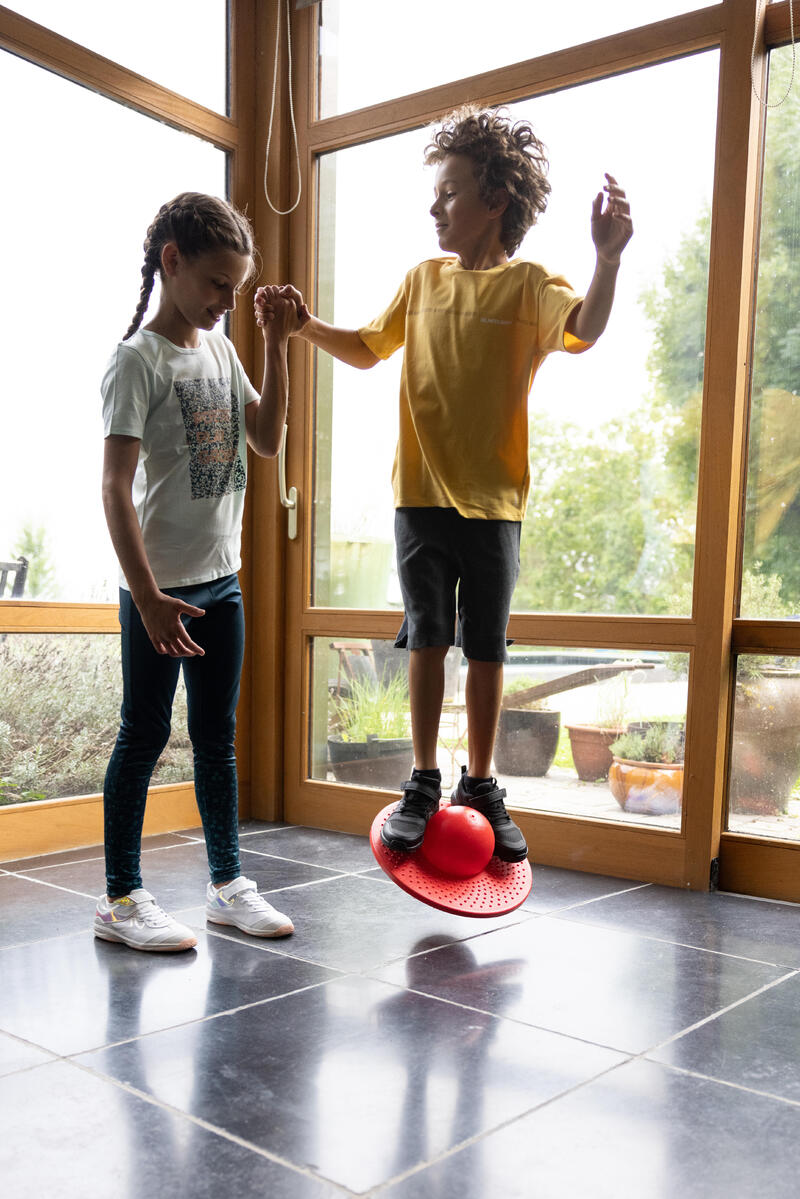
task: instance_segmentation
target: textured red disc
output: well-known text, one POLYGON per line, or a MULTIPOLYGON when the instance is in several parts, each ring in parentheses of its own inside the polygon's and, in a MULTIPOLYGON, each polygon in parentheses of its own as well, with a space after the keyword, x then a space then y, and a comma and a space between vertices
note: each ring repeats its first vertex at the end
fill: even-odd
MULTIPOLYGON (((396 800, 377 814, 370 829, 370 843, 375 858, 388 877, 410 895, 435 908, 452 914, 476 917, 495 917, 511 912, 524 902, 532 888, 532 874, 529 862, 505 863, 494 855, 485 867, 471 878, 457 878, 446 874, 430 864, 420 852, 402 853, 388 849, 380 839, 380 830, 396 806, 396 800)), ((449 800, 441 799, 440 809, 449 805, 449 800)))

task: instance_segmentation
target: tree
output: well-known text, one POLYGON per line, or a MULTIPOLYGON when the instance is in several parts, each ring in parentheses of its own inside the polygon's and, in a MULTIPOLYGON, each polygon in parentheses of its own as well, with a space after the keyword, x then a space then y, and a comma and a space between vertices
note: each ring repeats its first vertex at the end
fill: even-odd
POLYGON ((25 598, 53 599, 57 593, 56 578, 52 563, 46 530, 27 521, 22 527, 12 551, 16 557, 22 556, 29 561, 25 590, 25 598))
POLYGON ((520 578, 513 603, 518 610, 588 612, 665 613, 682 555, 675 548, 681 529, 670 508, 657 427, 647 409, 642 417, 610 422, 589 434, 573 426, 558 426, 538 416, 531 423, 532 479, 527 518, 522 530, 520 578))
MULTIPOLYGON (((800 401, 797 395, 800 340, 800 90, 796 83, 787 102, 768 116, 761 221, 749 439, 744 558, 745 569, 780 581, 782 601, 800 611, 800 401)), ((673 259, 666 264, 661 281, 642 297, 655 332, 649 364, 653 386, 652 406, 667 435, 664 463, 679 511, 678 518, 687 533, 683 557, 690 568, 696 495, 705 336, 710 214, 707 210, 682 240, 673 259)), ((770 96, 782 96, 792 72, 791 54, 785 49, 770 54, 770 96)), ((741 611, 748 615, 744 596, 741 611)))

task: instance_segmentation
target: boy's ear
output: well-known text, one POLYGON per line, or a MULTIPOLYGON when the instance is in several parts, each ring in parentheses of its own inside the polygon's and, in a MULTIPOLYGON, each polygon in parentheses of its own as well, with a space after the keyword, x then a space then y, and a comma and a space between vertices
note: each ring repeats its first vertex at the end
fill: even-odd
POLYGON ((178 263, 180 256, 176 242, 166 242, 162 248, 161 253, 161 264, 164 274, 169 277, 174 276, 177 272, 178 263))
POLYGON ((488 207, 492 216, 502 216, 510 202, 510 197, 508 191, 504 188, 499 188, 494 191, 492 195, 492 199, 488 207))

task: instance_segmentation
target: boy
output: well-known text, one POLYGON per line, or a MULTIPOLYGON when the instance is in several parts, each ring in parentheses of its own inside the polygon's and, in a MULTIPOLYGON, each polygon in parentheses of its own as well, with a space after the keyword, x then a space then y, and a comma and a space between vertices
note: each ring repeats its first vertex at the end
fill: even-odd
MULTIPOLYGON (((435 752, 444 691, 444 658, 454 639, 457 605, 460 644, 469 663, 466 690, 469 760, 451 800, 480 810, 493 826, 498 858, 515 863, 528 855, 525 839, 504 808, 505 793, 490 774, 502 693, 506 627, 519 567, 520 530, 529 486, 527 398, 534 374, 546 354, 559 348, 579 353, 601 336, 610 314, 620 256, 632 233, 628 201, 612 175, 594 200, 591 221, 598 262, 585 298, 578 297, 562 279, 512 255, 546 203, 550 189, 543 147, 525 121, 513 124, 501 110, 461 109, 446 119, 426 150, 425 165, 437 165, 433 215, 440 247, 449 257, 427 260, 411 270, 386 312, 359 330, 336 329, 312 316, 297 334, 350 365, 366 369, 405 346, 400 393, 400 433, 393 471, 397 564, 406 615, 395 646, 408 648, 410 701, 415 768, 380 836, 390 849, 409 852, 421 846, 427 821, 438 809, 442 783, 435 752)), ((256 311, 261 322, 270 317, 269 303, 257 292, 256 311)), ((303 302, 297 290, 286 288, 300 308, 303 302)))

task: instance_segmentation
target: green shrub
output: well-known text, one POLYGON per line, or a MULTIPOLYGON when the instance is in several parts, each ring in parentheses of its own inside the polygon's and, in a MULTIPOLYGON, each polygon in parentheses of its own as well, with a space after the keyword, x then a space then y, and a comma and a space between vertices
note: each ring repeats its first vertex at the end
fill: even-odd
POLYGON ((330 732, 349 742, 365 742, 368 735, 389 739, 401 739, 409 736, 409 700, 407 677, 403 674, 397 673, 378 682, 368 679, 356 678, 350 685, 348 694, 339 696, 334 700, 330 732))
MULTIPOLYGON (((0 644, 0 804, 101 792, 108 760, 117 734, 122 690, 118 638, 104 635, 8 635, 0 644)), ((173 734, 153 777, 154 784, 192 778, 192 757, 186 729, 185 692, 179 685, 173 720, 173 734)))

